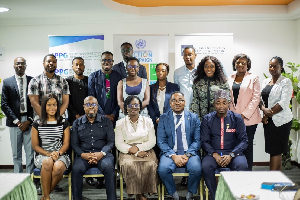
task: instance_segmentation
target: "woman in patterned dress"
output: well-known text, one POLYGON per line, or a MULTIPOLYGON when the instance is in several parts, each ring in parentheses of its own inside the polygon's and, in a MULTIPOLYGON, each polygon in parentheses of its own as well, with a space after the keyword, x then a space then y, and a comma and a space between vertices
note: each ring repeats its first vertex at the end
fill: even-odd
POLYGON ((35 152, 34 162, 37 168, 41 169, 41 183, 43 188, 44 194, 41 198, 41 200, 50 200, 50 194, 63 177, 63 174, 70 164, 70 160, 69 156, 64 154, 68 150, 70 141, 70 131, 69 124, 67 120, 63 120, 59 114, 60 107, 59 105, 57 96, 53 94, 48 94, 43 97, 41 103, 41 116, 40 120, 36 120, 33 124, 31 133, 32 147, 35 152))
POLYGON ((204 116, 209 113, 215 111, 213 104, 215 91, 222 89, 230 92, 229 86, 226 81, 226 77, 223 71, 223 68, 220 62, 216 57, 212 56, 205 56, 201 61, 197 67, 197 69, 195 73, 195 77, 193 87, 193 99, 191 105, 190 111, 197 114, 201 122, 204 116))

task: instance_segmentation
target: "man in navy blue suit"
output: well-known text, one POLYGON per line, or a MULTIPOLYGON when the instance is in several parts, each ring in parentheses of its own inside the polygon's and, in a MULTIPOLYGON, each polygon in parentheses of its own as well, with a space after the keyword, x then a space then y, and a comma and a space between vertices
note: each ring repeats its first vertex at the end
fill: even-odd
POLYGON ((162 115, 161 115, 158 126, 157 137, 158 145, 161 150, 160 165, 159 163, 158 171, 159 175, 167 189, 168 193, 172 196, 174 200, 179 200, 179 196, 177 192, 172 174, 176 169, 178 167, 185 167, 189 173, 188 186, 188 190, 186 196, 186 200, 191 200, 194 193, 197 193, 197 188, 200 182, 201 176, 201 163, 199 155, 200 141, 200 122, 198 116, 195 114, 184 110, 185 102, 184 95, 178 91, 171 94, 170 104, 172 109, 162 115))
MULTIPOLYGON (((126 70, 127 62, 127 58, 131 57, 135 57, 133 55, 133 48, 131 44, 127 42, 126 42, 121 45, 121 52, 123 59, 121 62, 115 65, 114 65, 112 69, 117 72, 121 74, 122 75, 122 79, 127 77, 127 68, 126 70)), ((147 78, 147 72, 145 66, 141 65, 139 65, 140 67, 137 75, 142 78, 148 79, 147 78)))
POLYGON ((27 94, 28 89, 28 85, 32 77, 25 75, 26 65, 26 60, 21 57, 17 57, 14 62, 15 75, 3 80, 3 83, 1 101, 1 107, 7 118, 6 120, 6 124, 9 128, 10 136, 14 167, 14 173, 23 173, 22 158, 22 145, 23 143, 26 156, 26 173, 32 173, 34 168, 33 154, 33 150, 31 146, 31 126, 33 114, 33 110, 31 106, 30 101, 27 94))
POLYGON ((244 121, 241 115, 228 110, 230 97, 228 92, 224 90, 219 90, 215 92, 215 99, 214 103, 215 111, 204 116, 201 125, 201 130, 202 136, 201 140, 202 148, 205 154, 202 161, 203 176, 206 184, 210 192, 211 199, 214 200, 217 187, 215 176, 215 170, 219 167, 223 167, 230 168, 230 170, 242 171, 246 171, 248 166, 246 158, 243 154, 243 152, 247 147, 248 143, 248 139, 245 126, 244 121))

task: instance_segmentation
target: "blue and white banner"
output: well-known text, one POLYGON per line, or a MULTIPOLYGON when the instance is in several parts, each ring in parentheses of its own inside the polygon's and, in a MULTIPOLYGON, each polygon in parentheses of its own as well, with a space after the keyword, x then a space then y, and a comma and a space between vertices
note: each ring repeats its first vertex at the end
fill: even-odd
POLYGON ((114 55, 115 65, 123 60, 120 49, 121 43, 128 42, 132 44, 133 48, 133 56, 139 59, 140 63, 146 67, 149 82, 152 84, 156 82, 157 80, 155 69, 155 66, 159 63, 163 62, 164 63, 168 63, 168 35, 114 35, 114 55))
POLYGON ((74 75, 72 68, 72 61, 74 57, 82 57, 85 62, 85 70, 84 75, 89 76, 93 72, 101 69, 101 65, 100 61, 101 59, 101 55, 104 50, 104 35, 91 35, 89 36, 49 36, 49 53, 55 55, 57 59, 57 69, 55 73, 65 78, 74 75))

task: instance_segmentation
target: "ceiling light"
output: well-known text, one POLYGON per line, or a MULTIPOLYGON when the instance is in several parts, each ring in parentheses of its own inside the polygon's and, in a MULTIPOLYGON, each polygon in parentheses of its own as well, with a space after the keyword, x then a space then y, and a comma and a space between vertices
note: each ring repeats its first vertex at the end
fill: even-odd
POLYGON ((9 8, 1 7, 0 8, 0 12, 6 12, 10 10, 9 8))

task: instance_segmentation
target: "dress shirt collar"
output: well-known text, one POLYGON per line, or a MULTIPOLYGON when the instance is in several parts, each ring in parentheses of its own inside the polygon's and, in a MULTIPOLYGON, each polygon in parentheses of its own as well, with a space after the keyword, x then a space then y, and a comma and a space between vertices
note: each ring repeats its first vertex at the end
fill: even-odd
POLYGON ((188 69, 186 65, 184 65, 185 67, 184 68, 186 71, 193 72, 196 70, 196 67, 195 67, 191 70, 188 69))
MULTIPOLYGON (((102 118, 100 114, 97 114, 95 119, 94 122, 97 121, 97 122, 101 122, 102 120, 102 118)), ((82 118, 82 123, 84 124, 85 123, 89 123, 89 121, 87 117, 86 116, 85 114, 82 118)))
POLYGON ((126 67, 127 63, 123 60, 122 61, 123 63, 126 70, 126 67))
POLYGON ((44 71, 42 74, 43 77, 44 75, 44 78, 49 79, 55 79, 57 75, 56 76, 55 72, 52 78, 48 78, 46 74, 45 73, 44 71))
POLYGON ((184 116, 184 110, 181 112, 183 113, 177 114, 173 111, 173 115, 174 119, 176 119, 176 115, 182 115, 183 118, 184 116))
POLYGON ((15 78, 18 80, 22 78, 24 81, 26 79, 26 75, 25 73, 22 77, 17 75, 18 74, 15 74, 15 78))

